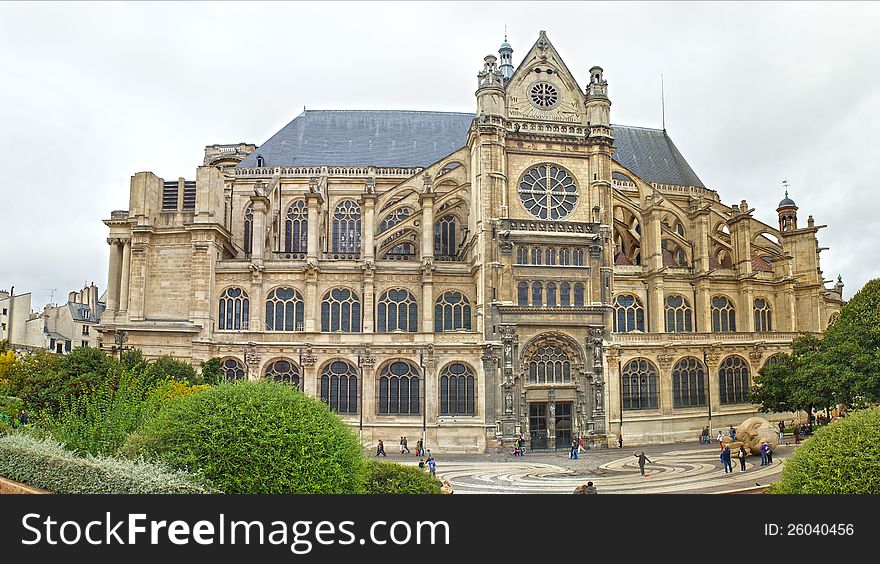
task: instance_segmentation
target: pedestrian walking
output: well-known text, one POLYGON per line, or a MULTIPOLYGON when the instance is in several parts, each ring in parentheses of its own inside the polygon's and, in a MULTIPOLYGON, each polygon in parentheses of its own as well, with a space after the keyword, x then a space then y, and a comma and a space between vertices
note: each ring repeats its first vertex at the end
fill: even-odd
POLYGON ((772 459, 772 449, 768 443, 767 448, 767 465, 772 464, 773 460, 772 459))
POLYGON ((799 444, 801 436, 801 428, 799 424, 794 427, 794 431, 795 443, 799 444))
POLYGON ((427 459, 427 466, 431 475, 436 477, 436 463, 432 456, 427 459))
POLYGON ((426 467, 425 460, 422 458, 420 458, 419 461, 418 466, 420 470, 424 471, 426 467))
POLYGON ((404 454, 404 440, 402 436, 401 435, 399 442, 399 450, 400 454, 404 454))
POLYGON ((383 441, 379 440, 378 442, 376 456, 378 457, 379 455, 386 456, 387 458, 387 454, 385 453, 383 441))
POLYGON ((724 468, 725 473, 732 473, 731 456, 731 452, 729 447, 725 446, 721 453, 720 457, 724 468))
POLYGON ((419 456, 424 456, 423 447, 423 443, 422 439, 417 440, 416 451, 416 455, 419 456))
POLYGON ((409 448, 408 447, 408 440, 406 436, 404 436, 402 440, 402 447, 406 454, 410 454, 411 453, 409 448))
POLYGON ((578 440, 578 452, 584 452, 587 450, 584 448, 583 437, 579 437, 578 440))
POLYGON ((622 449, 623 445, 622 431, 621 431, 618 436, 618 444, 620 449, 622 449))
POLYGON ((22 426, 27 425, 28 421, 28 418, 27 411, 23 408, 19 417, 20 425, 22 426))
POLYGON ((761 465, 767 465, 768 455, 767 457, 768 446, 766 442, 762 442, 760 446, 761 456, 761 465))
POLYGON ((778 425, 779 431, 779 443, 783 445, 784 439, 784 437, 785 425, 783 421, 779 421, 778 425))
POLYGON ((718 441, 720 446, 723 448, 723 439, 724 437, 722 431, 719 430, 717 438, 717 442, 718 441))
POLYGON ((731 440, 733 441, 736 437, 736 433, 734 428, 731 424, 728 431, 731 440))
POLYGON ((520 435, 518 440, 519 450, 520 456, 523 456, 525 453, 525 441, 524 436, 520 435))
POLYGON ((702 432, 702 444, 709 444, 710 440, 710 434, 709 427, 705 426, 702 432))
POLYGON ((578 445, 577 441, 573 439, 570 446, 570 451, 569 458, 572 459, 578 459, 578 445))
POLYGON ((741 445, 738 452, 738 456, 740 464, 741 472, 745 472, 746 468, 746 460, 747 454, 745 450, 744 446, 741 445))
POLYGON ((638 463, 640 470, 640 472, 643 477, 646 476, 644 468, 646 462, 652 463, 645 454, 643 450, 640 454, 634 453, 634 456, 638 458, 638 463))

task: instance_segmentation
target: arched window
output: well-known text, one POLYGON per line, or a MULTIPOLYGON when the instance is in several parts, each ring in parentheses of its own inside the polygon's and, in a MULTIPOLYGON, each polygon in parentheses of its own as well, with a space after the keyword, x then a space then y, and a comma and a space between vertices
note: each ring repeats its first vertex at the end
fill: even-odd
POLYGON ((570 284, 567 282, 562 282, 560 285, 560 307, 570 307, 571 303, 570 298, 570 284))
POLYGON ((624 366, 622 376, 622 389, 623 409, 637 410, 646 409, 656 409, 658 405, 658 393, 657 370, 653 364, 645 359, 633 359, 624 366))
POLYGON ((292 253, 303 254, 307 252, 308 213, 306 204, 304 200, 298 200, 290 205, 287 211, 285 225, 284 246, 285 252, 292 253))
POLYGON ((405 289, 391 289, 382 294, 378 302, 376 332, 385 332, 403 331, 408 332, 418 332, 418 308, 415 297, 405 289))
POLYGON ((475 415, 475 377, 469 368, 462 364, 454 363, 446 366, 441 373, 440 380, 440 415, 475 415))
POLYGON ((564 351, 560 347, 552 346, 540 347, 532 356, 528 363, 529 371, 529 383, 534 384, 570 383, 571 379, 571 363, 569 358, 564 351))
POLYGON ((257 167, 263 167, 265 164, 264 158, 260 155, 257 155, 256 159, 257 165, 257 167))
POLYGON ((735 311, 733 303, 727 297, 721 296, 714 296, 711 300, 712 332, 732 332, 736 331, 735 318, 735 311))
POLYGON ((679 295, 671 295, 666 297, 665 302, 665 312, 666 314, 665 327, 666 332, 673 332, 677 333, 693 331, 692 312, 691 306, 687 299, 679 295))
POLYGON ((337 288, 327 291, 322 299, 321 316, 322 332, 351 332, 355 333, 361 331, 361 303, 357 294, 347 288, 337 288))
POLYGON ((321 373, 320 386, 321 400, 328 404, 331 410, 340 413, 358 413, 358 379, 355 367, 344 361, 334 361, 325 367, 321 373))
POLYGON ((263 372, 266 379, 274 380, 276 382, 295 385, 294 386, 300 388, 300 373, 299 369, 291 360, 281 358, 273 361, 268 364, 263 372))
POLYGON ((571 253, 568 248, 562 247, 559 252, 559 264, 562 266, 566 266, 570 265, 571 261, 571 253))
POLYGON ((361 245, 361 220, 360 207, 355 201, 345 200, 338 204, 333 215, 332 228, 332 252, 347 255, 356 255, 360 253, 361 245))
POLYGON ((684 227, 681 221, 677 220, 675 224, 675 230, 677 234, 683 238, 685 237, 685 232, 684 227))
POLYGON ((532 293, 532 307, 538 307, 542 306, 542 302, 543 286, 541 282, 533 282, 531 287, 532 293))
POLYGON ((293 288, 276 288, 269 293, 266 302, 266 316, 265 323, 267 331, 302 331, 304 320, 304 303, 300 292, 293 288))
POLYGON ((243 238, 245 256, 249 258, 252 253, 253 245, 253 226, 254 228, 253 209, 252 204, 249 204, 245 211, 244 218, 244 227, 243 238))
POLYGON ((391 414, 412 415, 420 413, 420 385, 419 372, 412 364, 402 361, 396 361, 384 367, 380 372, 378 410, 380 414, 391 414))
POLYGON ((622 333, 634 331, 640 331, 644 332, 644 309, 642 303, 635 295, 619 295, 615 300, 615 311, 613 325, 613 331, 616 333, 622 333))
POLYGON ((678 361, 673 368, 672 374, 673 382, 673 407, 690 407, 706 405, 705 384, 705 373, 703 365, 699 360, 693 357, 687 357, 678 361))
POLYGON ((756 332, 767 332, 772 331, 772 312, 768 301, 763 298, 758 298, 754 300, 754 307, 755 329, 756 332))
POLYGON ((547 307, 557 307, 557 285, 553 282, 548 282, 546 286, 546 303, 547 307))
POLYGON ((520 282, 517 287, 517 291, 518 297, 517 304, 524 307, 529 305, 528 301, 529 295, 529 287, 528 283, 524 282, 520 282))
POLYGON ((395 226, 403 221, 413 213, 413 209, 409 207, 405 206, 397 209, 384 218, 380 224, 378 233, 381 234, 395 226))
POLYGON ((767 359, 762 367, 762 368, 773 365, 777 364, 779 362, 780 358, 778 354, 773 354, 767 359))
POLYGON ((543 249, 540 247, 532 247, 532 265, 541 265, 543 256, 543 249))
POLYGON ((437 258, 452 258, 456 256, 457 249, 456 236, 456 217, 448 213, 435 222, 434 229, 434 253, 437 258))
POLYGON ((551 247, 550 247, 545 250, 545 257, 544 264, 553 266, 556 265, 556 249, 551 247))
POLYGON ((524 246, 517 246, 517 264, 522 265, 528 264, 528 248, 524 246))
POLYGON ((225 380, 231 382, 243 380, 246 378, 246 371, 242 362, 238 359, 229 357, 221 360, 220 370, 223 375, 225 380))
POLYGON ((435 332, 464 330, 471 331, 471 307, 467 298, 459 292, 455 291, 444 292, 435 302, 435 332))
POLYGON ((740 357, 736 356, 729 356, 719 366, 719 382, 720 404, 736 404, 748 402, 750 381, 748 364, 740 357))
POLYGON ((573 265, 576 266, 584 266, 585 262, 584 263, 585 252, 583 248, 577 248, 572 251, 573 265))
POLYGON ((585 288, 582 283, 574 283, 574 307, 582 307, 585 305, 584 296, 585 288))
POLYGON ((243 289, 236 287, 232 287, 226 289, 220 297, 219 302, 218 330, 247 330, 249 317, 249 302, 248 295, 243 289))

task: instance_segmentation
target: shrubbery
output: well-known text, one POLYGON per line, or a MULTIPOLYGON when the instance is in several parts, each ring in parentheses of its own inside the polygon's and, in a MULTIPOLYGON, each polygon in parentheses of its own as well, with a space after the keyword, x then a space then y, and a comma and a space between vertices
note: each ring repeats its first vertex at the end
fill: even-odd
POLYGON ((131 439, 139 444, 126 446, 126 451, 141 451, 151 459, 165 462, 175 468, 199 471, 217 487, 227 493, 361 493, 366 475, 365 463, 358 439, 346 425, 322 403, 287 385, 264 381, 217 385, 201 393, 182 396, 170 402, 131 439))
POLYGON ((390 462, 371 461, 368 464, 367 477, 364 486, 365 493, 372 494, 440 494, 441 481, 419 467, 407 466, 390 462))
POLYGON ((208 482, 183 471, 169 469, 153 463, 138 462, 101 457, 79 457, 51 439, 40 439, 21 433, 0 438, 0 476, 59 494, 92 494, 115 493, 150 494, 157 493, 186 494, 218 493, 208 482))
POLYGON ((880 409, 875 408, 854 412, 842 419, 818 429, 813 437, 806 440, 785 464, 781 480, 768 488, 767 493, 794 494, 880 494, 880 409))

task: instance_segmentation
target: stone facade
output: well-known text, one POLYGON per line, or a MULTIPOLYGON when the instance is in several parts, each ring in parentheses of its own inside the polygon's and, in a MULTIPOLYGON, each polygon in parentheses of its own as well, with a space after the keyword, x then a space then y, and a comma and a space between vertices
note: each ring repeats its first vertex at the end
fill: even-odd
POLYGON ((271 378, 298 383, 305 393, 323 398, 370 443, 423 436, 437 453, 494 449, 522 434, 534 448, 563 446, 579 434, 600 445, 622 433, 628 444, 694 439, 711 418, 713 427, 737 423, 757 412, 743 395, 760 367, 777 352, 787 350, 796 332, 822 332, 842 305, 841 286, 826 290, 819 265, 818 226, 797 227, 795 203, 780 205, 780 229, 757 222, 747 204, 727 206, 695 176, 664 131, 611 126, 608 87, 600 67, 591 68, 583 90, 543 31, 516 70, 511 72, 509 44, 502 53, 503 70, 490 55, 478 74, 475 115, 407 112, 305 112, 263 145, 210 145, 193 181, 166 181, 147 171, 132 176, 129 210, 113 212, 108 220, 110 252, 107 309, 100 328, 107 344, 119 330, 149 358, 169 354, 195 364, 220 356, 229 378, 271 378), (465 123, 448 152, 445 143, 456 123, 465 123))
POLYGON ((99 342, 100 334, 96 329, 105 308, 105 303, 100 300, 97 286, 93 283, 80 290, 69 292, 68 302, 60 305, 46 305, 42 313, 31 315, 27 322, 27 345, 34 348, 44 348, 59 354, 68 353, 74 348, 102 346, 99 342))

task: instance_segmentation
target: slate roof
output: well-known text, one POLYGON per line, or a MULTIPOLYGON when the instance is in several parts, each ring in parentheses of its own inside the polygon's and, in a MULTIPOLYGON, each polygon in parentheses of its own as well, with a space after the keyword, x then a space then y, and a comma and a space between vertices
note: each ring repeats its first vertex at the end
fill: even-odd
MULTIPOLYGON (((256 167, 258 155, 263 158, 264 166, 355 166, 426 167, 465 145, 474 114, 465 113, 385 110, 307 110, 299 115, 239 163, 238 168, 256 167)), ((612 125, 616 151, 613 158, 645 181, 681 185, 704 186, 664 130, 612 125)))

